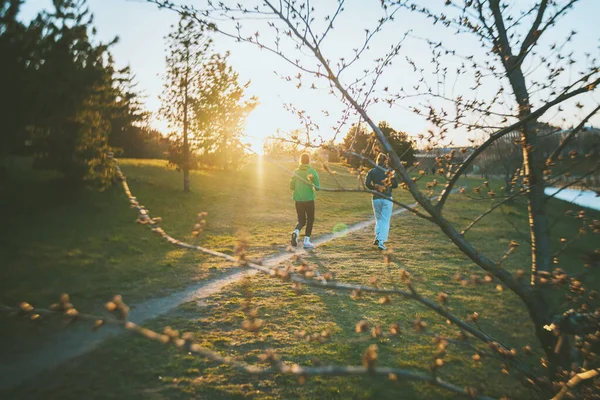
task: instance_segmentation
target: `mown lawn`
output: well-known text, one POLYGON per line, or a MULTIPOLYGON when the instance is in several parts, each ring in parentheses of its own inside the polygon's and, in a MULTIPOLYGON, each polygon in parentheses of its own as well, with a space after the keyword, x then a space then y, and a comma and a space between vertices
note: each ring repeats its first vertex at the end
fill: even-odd
MULTIPOLYGON (((0 255, 4 265, 0 272, 0 302, 14 304, 26 299, 35 304, 51 304, 60 292, 69 292, 81 306, 93 307, 99 298, 106 299, 118 291, 132 302, 168 293, 193 281, 206 278, 228 267, 219 260, 177 248, 156 239, 150 232, 134 223, 137 213, 131 209, 120 185, 116 185, 101 193, 88 190, 74 190, 61 184, 53 174, 32 171, 29 160, 17 159, 10 167, 8 179, 1 186, 0 207, 3 211, 4 228, 0 235, 0 255)), ((296 218, 288 183, 290 174, 266 162, 250 164, 238 172, 216 170, 191 172, 192 194, 183 194, 181 173, 166 168, 166 162, 158 160, 124 160, 119 162, 133 193, 152 214, 163 218, 162 227, 174 237, 192 242, 192 229, 199 211, 208 211, 207 230, 197 243, 216 250, 231 253, 239 235, 246 234, 253 256, 260 257, 285 250, 296 218)), ((350 224, 372 217, 369 194, 319 192, 314 236, 331 232, 337 224, 350 224)), ((343 167, 334 164, 335 179, 319 168, 324 187, 337 188, 336 180, 345 187, 357 188, 357 179, 343 167)), ((398 200, 413 203, 406 192, 398 190, 395 196, 398 200)), ((285 167, 292 169, 296 166, 288 162, 285 167)))
MULTIPOLYGON (((196 282, 221 275, 233 266, 211 257, 174 247, 158 239, 147 229, 135 223, 137 213, 128 207, 128 201, 120 185, 116 185, 103 192, 76 190, 61 183, 56 174, 32 170, 31 159, 11 159, 7 169, 8 173, 0 184, 0 203, 3 225, 0 235, 0 303, 14 306, 25 300, 37 306, 46 306, 57 301, 59 293, 69 293, 76 307, 94 312, 101 310, 102 304, 116 293, 122 294, 128 303, 135 304, 149 298, 167 295, 196 282)), ((125 159, 119 161, 132 191, 153 214, 163 218, 163 228, 176 238, 194 242, 191 232, 199 211, 208 211, 207 230, 200 238, 198 244, 231 254, 238 236, 242 234, 249 239, 252 255, 257 258, 285 251, 296 218, 289 188, 289 173, 265 162, 253 162, 240 171, 203 170, 191 172, 191 194, 182 193, 182 174, 166 167, 166 161, 125 159)), ((351 224, 371 217, 371 206, 368 194, 319 192, 314 236, 329 232, 341 224, 351 224)), ((34 348, 43 344, 43 333, 19 326, 13 327, 13 321, 0 314, 0 324, 12 327, 0 332, 0 359, 9 362, 11 354, 19 353, 23 347, 34 348)), ((357 178, 340 165, 332 165, 335 178, 318 167, 324 187, 357 187, 357 178)), ((407 194, 398 191, 396 198, 409 201, 407 194)), ((293 170, 296 164, 284 163, 284 167, 293 170)))
MULTIPOLYGON (((160 331, 165 326, 192 333, 196 342, 221 353, 255 364, 266 349, 275 349, 283 360, 309 365, 344 364, 361 365, 361 356, 370 343, 379 345, 379 364, 427 372, 437 348, 431 334, 455 336, 457 331, 420 305, 393 297, 391 304, 381 305, 376 295, 354 299, 347 293, 304 287, 298 295, 287 283, 257 275, 247 283, 237 282, 206 301, 183 304, 174 313, 149 322, 147 326, 160 331), (266 322, 257 334, 242 330, 245 283, 252 289, 251 304, 266 322), (372 338, 369 333, 357 334, 354 327, 361 319, 386 331, 392 323, 399 323, 403 333, 394 337, 372 338), (299 338, 296 332, 318 333, 327 330, 332 338, 324 344, 299 338), (427 322, 427 334, 417 334, 411 326, 418 317, 427 322)), ((452 394, 424 384, 378 380, 369 377, 311 378, 301 386, 289 376, 255 377, 132 335, 121 335, 95 350, 37 378, 36 385, 26 384, 7 394, 10 399, 37 399, 124 398, 130 399, 253 398, 345 398, 445 399, 456 398, 452 394)), ((322 272, 331 272, 338 281, 372 284, 401 287, 400 270, 410 271, 418 291, 432 298, 442 291, 449 294, 449 310, 462 317, 478 312, 480 328, 517 350, 530 343, 536 354, 523 361, 537 366, 540 355, 531 325, 516 296, 495 284, 462 284, 452 278, 457 274, 483 282, 484 276, 431 223, 406 214, 393 220, 390 244, 395 261, 387 268, 381 253, 371 246, 372 232, 365 230, 328 243, 307 255, 306 260, 322 272)), ((134 194, 155 214, 165 218, 164 227, 175 236, 189 238, 189 216, 201 210, 209 212, 209 225, 201 243, 230 252, 236 231, 243 228, 250 233, 252 254, 264 255, 284 248, 293 218, 285 175, 268 166, 261 179, 257 172, 236 175, 219 172, 199 173, 193 176, 193 194, 187 197, 179 192, 179 176, 147 162, 131 161, 123 163, 134 194)), ((526 209, 520 202, 513 202, 490 215, 466 234, 478 250, 494 260, 500 259, 513 239, 522 245, 502 264, 509 270, 526 269, 529 264, 526 209)), ((494 397, 531 398, 531 394, 510 377, 501 375, 499 363, 485 357, 481 362, 472 359, 473 349, 452 343, 443 357, 445 364, 439 376, 460 386, 474 386, 494 397)), ((320 193, 316 233, 326 232, 338 223, 351 223, 370 216, 370 205, 363 195, 320 193)), ((150 257, 145 276, 152 273, 151 255, 157 258, 174 250, 133 223, 131 210, 121 205, 113 211, 123 219, 101 225, 122 230, 124 242, 139 244, 145 253, 128 255, 127 270, 137 258, 150 257)), ((462 228, 490 205, 491 199, 475 200, 456 194, 447 205, 446 217, 462 228)), ((553 244, 558 250, 561 237, 571 238, 582 224, 578 218, 561 218, 567 209, 579 210, 556 200, 551 202, 551 221, 555 220, 553 244)), ((227 268, 222 262, 184 253, 169 268, 188 278, 211 265, 220 270, 227 268)), ((597 236, 589 234, 570 244, 557 265, 568 270, 581 269, 581 253, 597 244, 597 236)), ((134 299, 160 293, 150 281, 129 292, 134 299)), ((180 284, 158 270, 158 286, 172 290, 180 284)), ((127 283, 113 276, 113 292, 127 293, 127 283)), ((91 200, 113 195, 115 203, 125 199, 113 190, 101 195, 86 194, 91 200)), ((87 293, 88 304, 103 304, 104 293, 87 293)), ((355 178, 338 168, 338 177, 356 186, 355 178)), ((598 286, 598 273, 588 275, 590 289, 598 286)), ((83 271, 78 282, 92 280, 83 271)), ((35 293, 14 291, 27 299, 35 293)), ((57 287, 47 287, 48 293, 57 294, 57 287)))
MULTIPOLYGON (((2 205, 5 227, 0 245, 4 267, 0 272, 0 301, 11 304, 26 298, 35 303, 45 304, 54 301, 58 291, 66 291, 76 298, 81 305, 91 305, 99 298, 105 298, 119 291, 132 300, 167 293, 192 281, 206 277, 212 270, 225 268, 220 263, 199 254, 177 249, 156 239, 150 232, 135 224, 136 212, 128 207, 128 202, 120 186, 115 186, 102 193, 84 190, 75 191, 59 184, 53 177, 31 172, 27 160, 19 160, 11 170, 11 178, 3 188, 2 205)), ((133 192, 152 213, 163 218, 163 227, 175 237, 192 241, 191 231, 198 211, 209 212, 207 231, 200 239, 199 244, 231 253, 239 231, 249 232, 250 244, 257 255, 266 254, 281 250, 288 242, 295 215, 290 197, 287 174, 267 165, 262 168, 252 165, 240 172, 212 171, 192 171, 192 193, 184 194, 181 190, 181 174, 165 168, 165 161, 121 160, 121 165, 133 192)), ((336 222, 351 223, 370 216, 370 204, 363 194, 345 194, 342 202, 327 192, 320 195, 316 234, 329 230, 336 222), (333 204, 344 212, 332 210, 333 204)), ((355 183, 354 178, 340 170, 340 180, 355 183)), ((324 182, 330 183, 325 175, 324 182)))

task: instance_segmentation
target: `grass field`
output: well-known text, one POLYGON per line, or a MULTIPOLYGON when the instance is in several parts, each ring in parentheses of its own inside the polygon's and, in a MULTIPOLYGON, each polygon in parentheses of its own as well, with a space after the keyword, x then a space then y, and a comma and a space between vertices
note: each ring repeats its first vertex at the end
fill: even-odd
MULTIPOLYGON (((34 182, 30 179, 21 179, 28 173, 27 165, 19 165, 23 171, 7 184, 7 195, 2 197, 2 209, 11 211, 5 214, 5 226, 13 228, 4 230, 0 250, 3 258, 10 267, 2 270, 0 278, 2 302, 13 303, 29 297, 32 302, 45 304, 54 300, 58 290, 69 292, 86 306, 91 306, 98 299, 119 292, 134 301, 168 292, 222 269, 221 263, 204 256, 178 249, 158 240, 148 231, 135 224, 136 212, 128 208, 128 201, 118 185, 103 193, 70 190, 59 186, 51 179, 34 182)), ((180 173, 166 169, 163 161, 122 160, 121 165, 132 189, 154 215, 163 217, 165 229, 178 238, 192 240, 191 233, 198 211, 209 212, 207 233, 201 237, 200 244, 231 253, 238 231, 249 231, 253 249, 258 254, 267 254, 286 245, 295 216, 291 204, 286 175, 271 168, 261 175, 251 170, 236 173, 192 171, 192 193, 184 194, 181 190, 180 173), (270 212, 272 217, 267 220, 263 217, 270 212)), ((325 211, 320 213, 316 232, 331 228, 336 221, 349 223, 367 217, 370 211, 368 201, 359 201, 360 195, 348 194, 343 205, 345 220, 339 220, 339 215, 325 211)), ((325 194, 320 205, 332 204, 331 196, 325 194)))
MULTIPOLYGON (((48 305, 62 292, 69 292, 79 309, 96 312, 113 293, 121 293, 130 304, 180 289, 194 281, 214 277, 232 267, 217 259, 173 248, 138 225, 121 189, 116 186, 103 193, 70 191, 57 185, 52 177, 30 172, 26 163, 20 161, 14 177, 4 186, 1 207, 7 212, 0 251, 5 266, 0 271, 0 302, 13 305, 25 299, 36 305, 48 305)), ((446 323, 417 304, 393 299, 390 305, 380 305, 377 297, 365 296, 359 300, 328 290, 304 288, 300 294, 278 281, 257 275, 248 282, 253 292, 252 303, 267 324, 256 334, 242 330, 243 283, 239 282, 205 301, 183 304, 175 312, 150 322, 147 326, 159 330, 165 326, 193 333, 196 342, 217 351, 253 363, 265 349, 275 349, 282 359, 307 364, 361 364, 360 357, 370 343, 378 343, 381 364, 426 371, 436 349, 431 336, 413 333, 412 322, 418 317, 428 322, 428 333, 456 334, 446 323), (362 319, 385 330, 391 323, 400 323, 402 335, 379 339, 355 332, 355 324, 362 319), (332 338, 324 344, 299 339, 295 332, 303 330, 310 334, 328 330, 332 338)), ((289 377, 254 377, 133 336, 124 335, 106 342, 102 347, 38 378, 38 385, 24 385, 6 394, 9 398, 30 399, 125 398, 129 399, 206 398, 421 398, 426 399, 453 398, 451 394, 426 385, 401 382, 381 382, 367 377, 310 379, 302 386, 289 377)), ((201 171, 192 173, 192 194, 181 193, 181 176, 158 161, 122 160, 122 166, 134 194, 156 216, 164 217, 163 227, 174 236, 192 241, 191 230, 197 211, 209 212, 207 230, 200 240, 202 245, 231 253, 237 232, 245 231, 250 239, 250 253, 259 257, 284 250, 295 218, 285 173, 265 163, 253 163, 241 172, 201 171)), ((393 219, 390 242, 396 261, 387 269, 380 253, 370 245, 372 234, 369 230, 346 236, 318 248, 307 257, 308 263, 333 274, 336 280, 368 284, 374 277, 381 286, 399 285, 400 269, 411 271, 422 294, 434 297, 442 290, 450 295, 449 308, 461 317, 478 311, 480 327, 511 347, 536 346, 531 325, 516 296, 493 285, 464 286, 452 279, 454 273, 483 275, 429 222, 407 215, 393 219)), ((526 207, 516 201, 491 214, 466 235, 481 252, 498 261, 513 239, 523 245, 503 265, 510 270, 528 267, 526 207)), ((528 398, 529 394, 510 378, 500 375, 498 362, 471 360, 473 350, 451 345, 440 376, 462 387, 484 382, 489 395, 528 398)), ((321 192, 318 196, 315 236, 329 232, 338 224, 349 224, 371 217, 369 195, 321 192)), ((4 358, 16 344, 42 341, 45 329, 3 318, 0 351, 4 358)), ((492 200, 469 200, 457 194, 448 202, 446 217, 461 227, 485 210, 492 200)), ((590 248, 596 239, 590 234, 571 244, 559 265, 566 269, 579 269, 581 250, 590 248)), ((556 249, 560 246, 559 238, 578 232, 580 221, 562 218, 554 227, 556 249)), ((336 165, 337 178, 347 187, 356 187, 356 177, 336 165)), ((552 220, 557 219, 571 206, 552 200, 552 220)), ((332 178, 321 172, 324 186, 336 186, 332 178)), ((411 203, 407 195, 397 189, 395 198, 411 203)), ((598 274, 590 276, 590 287, 598 286, 598 274)), ((537 363, 539 352, 529 362, 537 363)))
MULTIPOLYGON (((136 212, 130 209, 122 188, 117 185, 102 193, 84 190, 74 191, 57 183, 52 175, 31 171, 28 161, 20 159, 11 169, 11 178, 3 185, 0 207, 5 210, 0 255, 9 267, 0 270, 0 301, 9 304, 19 303, 24 297, 37 304, 48 304, 55 301, 57 293, 63 291, 72 294, 82 306, 93 307, 98 298, 106 298, 116 292, 121 293, 132 302, 167 293, 227 268, 219 260, 175 248, 155 238, 151 233, 135 224, 136 212)), ((191 171, 192 193, 183 194, 181 174, 167 169, 165 161, 131 160, 124 159, 120 164, 134 193, 153 215, 163 217, 162 227, 175 237, 193 242, 192 229, 199 211, 208 211, 207 230, 198 244, 231 254, 238 235, 242 233, 248 237, 252 255, 259 257, 285 250, 296 218, 288 184, 289 174, 267 163, 252 163, 240 172, 214 171, 191 171)), ((314 236, 329 233, 339 224, 351 224, 372 217, 369 194, 319 192, 314 236)), ((339 166, 333 166, 338 181, 346 187, 357 188, 356 177, 339 166)), ((324 171, 319 171, 325 187, 336 187, 335 180, 324 171)), ((394 195, 398 200, 412 202, 406 192, 399 191, 394 195)), ((288 163, 286 167, 292 169, 296 166, 288 163)))

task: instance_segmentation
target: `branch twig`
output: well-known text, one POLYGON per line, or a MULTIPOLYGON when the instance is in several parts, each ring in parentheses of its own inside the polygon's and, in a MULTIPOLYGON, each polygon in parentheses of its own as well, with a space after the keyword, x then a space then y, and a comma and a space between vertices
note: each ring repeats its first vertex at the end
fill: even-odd
MULTIPOLYGON (((389 367, 379 367, 369 368, 361 366, 338 366, 334 365, 318 367, 308 367, 295 364, 291 364, 280 361, 274 353, 266 353, 265 361, 272 362, 270 367, 257 366, 246 363, 229 356, 223 356, 216 352, 192 342, 191 338, 184 334, 182 338, 175 334, 161 334, 128 321, 120 320, 87 314, 77 313, 76 316, 65 316, 72 320, 81 320, 94 321, 100 326, 106 324, 113 325, 153 341, 164 344, 171 344, 189 353, 201 356, 218 363, 228 365, 247 373, 255 375, 268 375, 278 373, 295 376, 348 376, 353 375, 384 376, 389 378, 413 380, 429 383, 466 397, 483 400, 494 400, 487 396, 475 396, 463 389, 447 382, 436 376, 410 371, 405 369, 389 367)), ((31 307, 26 314, 55 315, 63 312, 46 309, 39 309, 31 307)), ((9 312, 23 312, 22 309, 0 305, 0 311, 9 312)))

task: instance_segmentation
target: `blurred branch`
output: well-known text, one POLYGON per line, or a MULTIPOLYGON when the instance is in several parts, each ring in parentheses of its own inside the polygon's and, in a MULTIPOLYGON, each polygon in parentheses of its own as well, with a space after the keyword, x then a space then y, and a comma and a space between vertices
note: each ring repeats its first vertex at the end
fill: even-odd
MULTIPOLYGON (((514 194, 506 197, 500 202, 496 204, 473 220, 461 233, 462 236, 477 223, 482 219, 493 211, 507 202, 513 199, 526 193, 531 188, 527 188, 526 190, 521 189, 521 190, 514 194)), ((555 193, 547 197, 547 199, 555 197, 558 193, 564 189, 577 183, 582 181, 586 177, 592 174, 600 168, 600 163, 598 166, 587 173, 571 182, 560 189, 555 193)), ((542 185, 546 186, 549 184, 553 184, 549 181, 541 182, 535 185, 542 185)))
POLYGON ((530 49, 537 43, 537 41, 543 32, 538 30, 543 18, 546 9, 548 4, 548 0, 542 0, 539 6, 537 14, 535 19, 533 23, 521 45, 519 53, 517 57, 522 62, 530 49))
POLYGON ((596 166, 585 174, 577 178, 561 187, 561 188, 551 195, 547 196, 546 197, 546 201, 549 199, 553 198, 561 192, 566 189, 580 182, 585 178, 593 174, 600 169, 600 164, 599 162, 596 166))
POLYGON ((323 40, 324 40, 328 33, 333 27, 333 25, 338 16, 341 12, 343 10, 344 0, 340 0, 338 3, 338 7, 333 15, 329 20, 329 22, 328 26, 322 35, 320 39, 318 39, 317 45, 320 46, 323 40))
POLYGON ((563 139, 559 145, 548 158, 547 164, 553 162, 560 154, 560 153, 566 146, 573 137, 584 128, 586 122, 592 117, 600 110, 600 106, 598 106, 588 114, 576 127, 571 130, 567 136, 563 139))
POLYGON ((461 231, 461 235, 465 235, 470 229, 482 219, 486 216, 492 212, 497 208, 516 197, 524 194, 524 191, 518 191, 518 192, 512 195, 507 197, 501 201, 492 206, 492 207, 480 215, 476 218, 466 227, 461 231))
MULTIPOLYGON (((252 38, 245 38, 238 34, 233 34, 219 28, 216 24, 208 22, 200 18, 188 7, 184 6, 180 8, 176 5, 166 0, 144 0, 150 3, 157 5, 160 8, 165 8, 178 13, 178 14, 193 18, 199 23, 205 26, 210 30, 213 30, 225 36, 237 41, 255 44, 261 48, 279 56, 293 66, 305 72, 318 76, 320 75, 319 71, 315 71, 302 66, 298 60, 293 60, 286 56, 278 50, 265 45, 252 38)), ((206 13, 201 12, 202 16, 206 13)), ((245 10, 240 12, 245 13, 245 10)), ((234 11, 230 9, 229 12, 234 11)))
POLYGON ((296 364, 291 364, 280 361, 278 356, 272 351, 268 350, 261 358, 266 362, 271 363, 270 367, 257 366, 246 363, 229 356, 223 356, 216 352, 193 342, 191 333, 179 336, 179 332, 167 327, 164 334, 158 333, 129 321, 73 312, 69 314, 58 311, 35 308, 24 302, 19 309, 0 305, 0 311, 25 315, 63 315, 72 321, 94 321, 94 331, 106 324, 116 326, 145 338, 165 345, 170 344, 188 353, 204 357, 219 364, 223 364, 253 375, 267 375, 279 373, 300 377, 315 376, 345 376, 356 375, 383 376, 388 378, 413 380, 429 383, 468 398, 484 400, 494 400, 487 396, 473 395, 473 393, 447 382, 436 376, 411 371, 404 369, 389 367, 359 366, 335 366, 307 367, 296 364))
MULTIPOLYGON (((504 207, 501 207, 501 211, 505 218, 505 221, 509 223, 516 233, 520 236, 522 241, 525 241, 530 247, 531 245, 531 240, 530 236, 523 232, 521 230, 510 217, 504 210, 504 207)), ((527 206, 523 205, 521 206, 525 207, 527 206)))
MULTIPOLYGON (((384 151, 390 155, 391 165, 405 182, 409 191, 419 205, 423 207, 431 216, 432 220, 453 243, 476 264, 499 279, 511 290, 515 293, 531 308, 537 300, 534 294, 530 290, 519 283, 510 272, 495 265, 493 261, 481 254, 468 242, 459 233, 441 214, 441 203, 439 207, 434 206, 427 196, 415 184, 383 133, 356 99, 342 83, 333 70, 328 59, 324 56, 318 45, 309 41, 298 28, 299 24, 294 22, 292 16, 287 15, 270 1, 265 0, 264 5, 270 9, 269 13, 278 16, 286 28, 286 35, 296 39, 297 46, 304 47, 310 51, 319 64, 319 71, 311 71, 315 76, 326 78, 334 90, 335 88, 345 100, 354 107, 357 112, 375 133, 384 151)), ((589 90, 590 84, 572 92, 559 96, 554 102, 560 102, 579 93, 589 90)), ((266 48, 264 44, 252 39, 246 39, 238 35, 226 34, 227 36, 257 45, 261 48, 266 48)), ((200 16, 188 7, 185 11, 178 10, 177 7, 167 2, 170 8, 180 12, 191 13, 194 18, 200 20, 200 16)), ((442 203, 451 190, 454 183, 449 182, 442 197, 442 203)), ((271 49, 271 51, 289 60, 279 51, 271 49)), ((543 107, 541 113, 554 104, 550 103, 543 107)), ((153 0, 155 4, 164 5, 164 1, 153 0)), ((210 28, 222 32, 212 25, 210 28)), ((508 133, 513 127, 503 133, 508 133)), ((525 124, 521 120, 518 124, 525 124)), ((467 168, 464 163, 462 168, 467 168)), ((290 62, 294 65, 298 63, 290 62)))
POLYGON ((447 183, 435 206, 440 212, 448 196, 459 178, 473 162, 478 155, 480 154, 494 142, 503 136, 520 128, 530 121, 539 117, 552 107, 577 95, 590 91, 600 83, 600 78, 589 85, 579 88, 567 93, 562 94, 556 98, 520 120, 514 124, 500 130, 494 133, 482 144, 471 153, 460 166, 447 183))
POLYGON ((535 20, 526 37, 522 43, 519 53, 517 56, 517 61, 516 65, 520 65, 524 60, 531 49, 535 46, 542 35, 548 28, 556 23, 557 18, 566 12, 572 5, 579 0, 571 0, 551 17, 546 22, 543 28, 539 29, 546 8, 549 0, 542 0, 535 20))
POLYGON ((600 369, 597 368, 592 370, 581 372, 572 377, 563 387, 557 395, 552 398, 552 400, 561 400, 568 394, 570 389, 572 389, 582 382, 582 381, 594 378, 600 375, 600 369))
POLYGON ((158 234, 170 243, 177 246, 195 250, 227 260, 258 271, 270 276, 305 284, 309 286, 358 292, 398 295, 408 299, 416 300, 428 308, 434 311, 472 335, 487 343, 498 343, 495 339, 466 323, 448 311, 429 300, 419 295, 414 291, 407 291, 373 287, 328 281, 322 276, 307 277, 280 269, 267 267, 251 261, 247 259, 245 254, 237 254, 235 257, 227 254, 184 242, 173 238, 158 226, 159 220, 150 217, 148 210, 140 206, 137 200, 132 194, 127 184, 126 179, 115 159, 115 168, 132 206, 138 210, 138 222, 148 225, 152 231, 158 234))

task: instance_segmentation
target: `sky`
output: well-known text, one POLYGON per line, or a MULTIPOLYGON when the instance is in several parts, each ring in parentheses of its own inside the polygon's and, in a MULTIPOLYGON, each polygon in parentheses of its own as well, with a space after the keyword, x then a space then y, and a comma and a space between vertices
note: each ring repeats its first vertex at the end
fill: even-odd
MULTIPOLYGON (((318 81, 316 90, 307 89, 312 80, 304 80, 302 89, 296 89, 297 80, 287 81, 280 76, 294 76, 299 72, 279 57, 249 44, 237 43, 225 37, 216 36, 214 50, 220 52, 231 51, 229 62, 238 73, 242 82, 251 81, 246 94, 257 96, 260 104, 247 119, 246 132, 254 150, 261 150, 262 139, 280 130, 287 131, 302 127, 297 117, 282 106, 287 103, 304 110, 319 124, 319 134, 328 139, 332 138, 343 109, 340 101, 329 93, 329 89, 318 81)), ((111 51, 118 66, 130 66, 134 72, 148 110, 154 113, 160 108, 159 96, 162 90, 162 75, 165 70, 165 37, 178 20, 178 15, 172 11, 162 10, 141 0, 88 0, 88 6, 94 17, 98 40, 106 42, 118 35, 119 41, 111 51)), ((473 54, 481 51, 477 42, 465 35, 454 35, 451 30, 430 23, 418 15, 403 10, 397 14, 394 23, 385 29, 371 44, 370 52, 341 78, 348 84, 367 65, 372 66, 372 60, 387 49, 402 36, 403 32, 411 28, 413 36, 405 41, 400 54, 381 80, 381 86, 409 88, 417 84, 418 78, 406 60, 411 59, 422 65, 431 67, 431 53, 428 47, 415 37, 430 37, 444 40, 445 45, 473 54)), ((351 57, 352 51, 364 36, 364 27, 371 28, 383 14, 376 0, 347 0, 345 9, 329 38, 323 42, 323 52, 328 58, 351 57)), ((597 28, 597 17, 600 13, 600 0, 580 0, 576 8, 562 20, 540 46, 542 50, 552 42, 566 37, 570 30, 577 30, 576 40, 570 44, 570 50, 581 57, 586 52, 599 56, 600 32, 597 28)), ((414 136, 431 128, 426 120, 408 109, 421 101, 417 98, 403 101, 391 107, 380 103, 370 106, 368 111, 375 121, 385 120, 393 127, 414 136)), ((594 95, 583 99, 584 108, 580 109, 567 105, 566 122, 557 117, 549 122, 568 125, 577 124, 577 120, 600 101, 600 96, 594 95)), ((51 0, 26 0, 21 10, 21 19, 26 21, 32 18, 41 10, 51 5, 51 0)), ((493 94, 494 84, 488 92, 471 93, 468 82, 457 81, 451 88, 482 98, 493 94)), ((248 33, 259 29, 264 40, 271 39, 263 21, 247 21, 248 33)), ((456 131, 449 134, 455 145, 464 145, 471 136, 479 134, 456 131)), ((318 3, 323 16, 335 8, 336 1, 322 0, 318 3)), ((150 123, 160 130, 166 130, 166 124, 154 116, 150 123)), ((446 67, 453 69, 459 64, 459 60, 446 58, 446 67)), ((310 59, 301 53, 294 56, 310 65, 310 59)), ((535 68, 529 77, 533 80, 538 72, 541 78, 543 71, 535 68)), ((591 125, 600 125, 600 116, 589 121, 591 125)), ((421 3, 443 3, 440 1, 421 1, 421 3)), ((356 122, 359 117, 352 117, 348 122, 356 122)), ((344 135, 350 127, 346 126, 341 131, 344 135)), ((204 2, 189 0, 188 3, 197 4, 204 2)), ((227 21, 218 26, 226 27, 227 21)), ((574 76, 575 71, 568 74, 574 76)))

